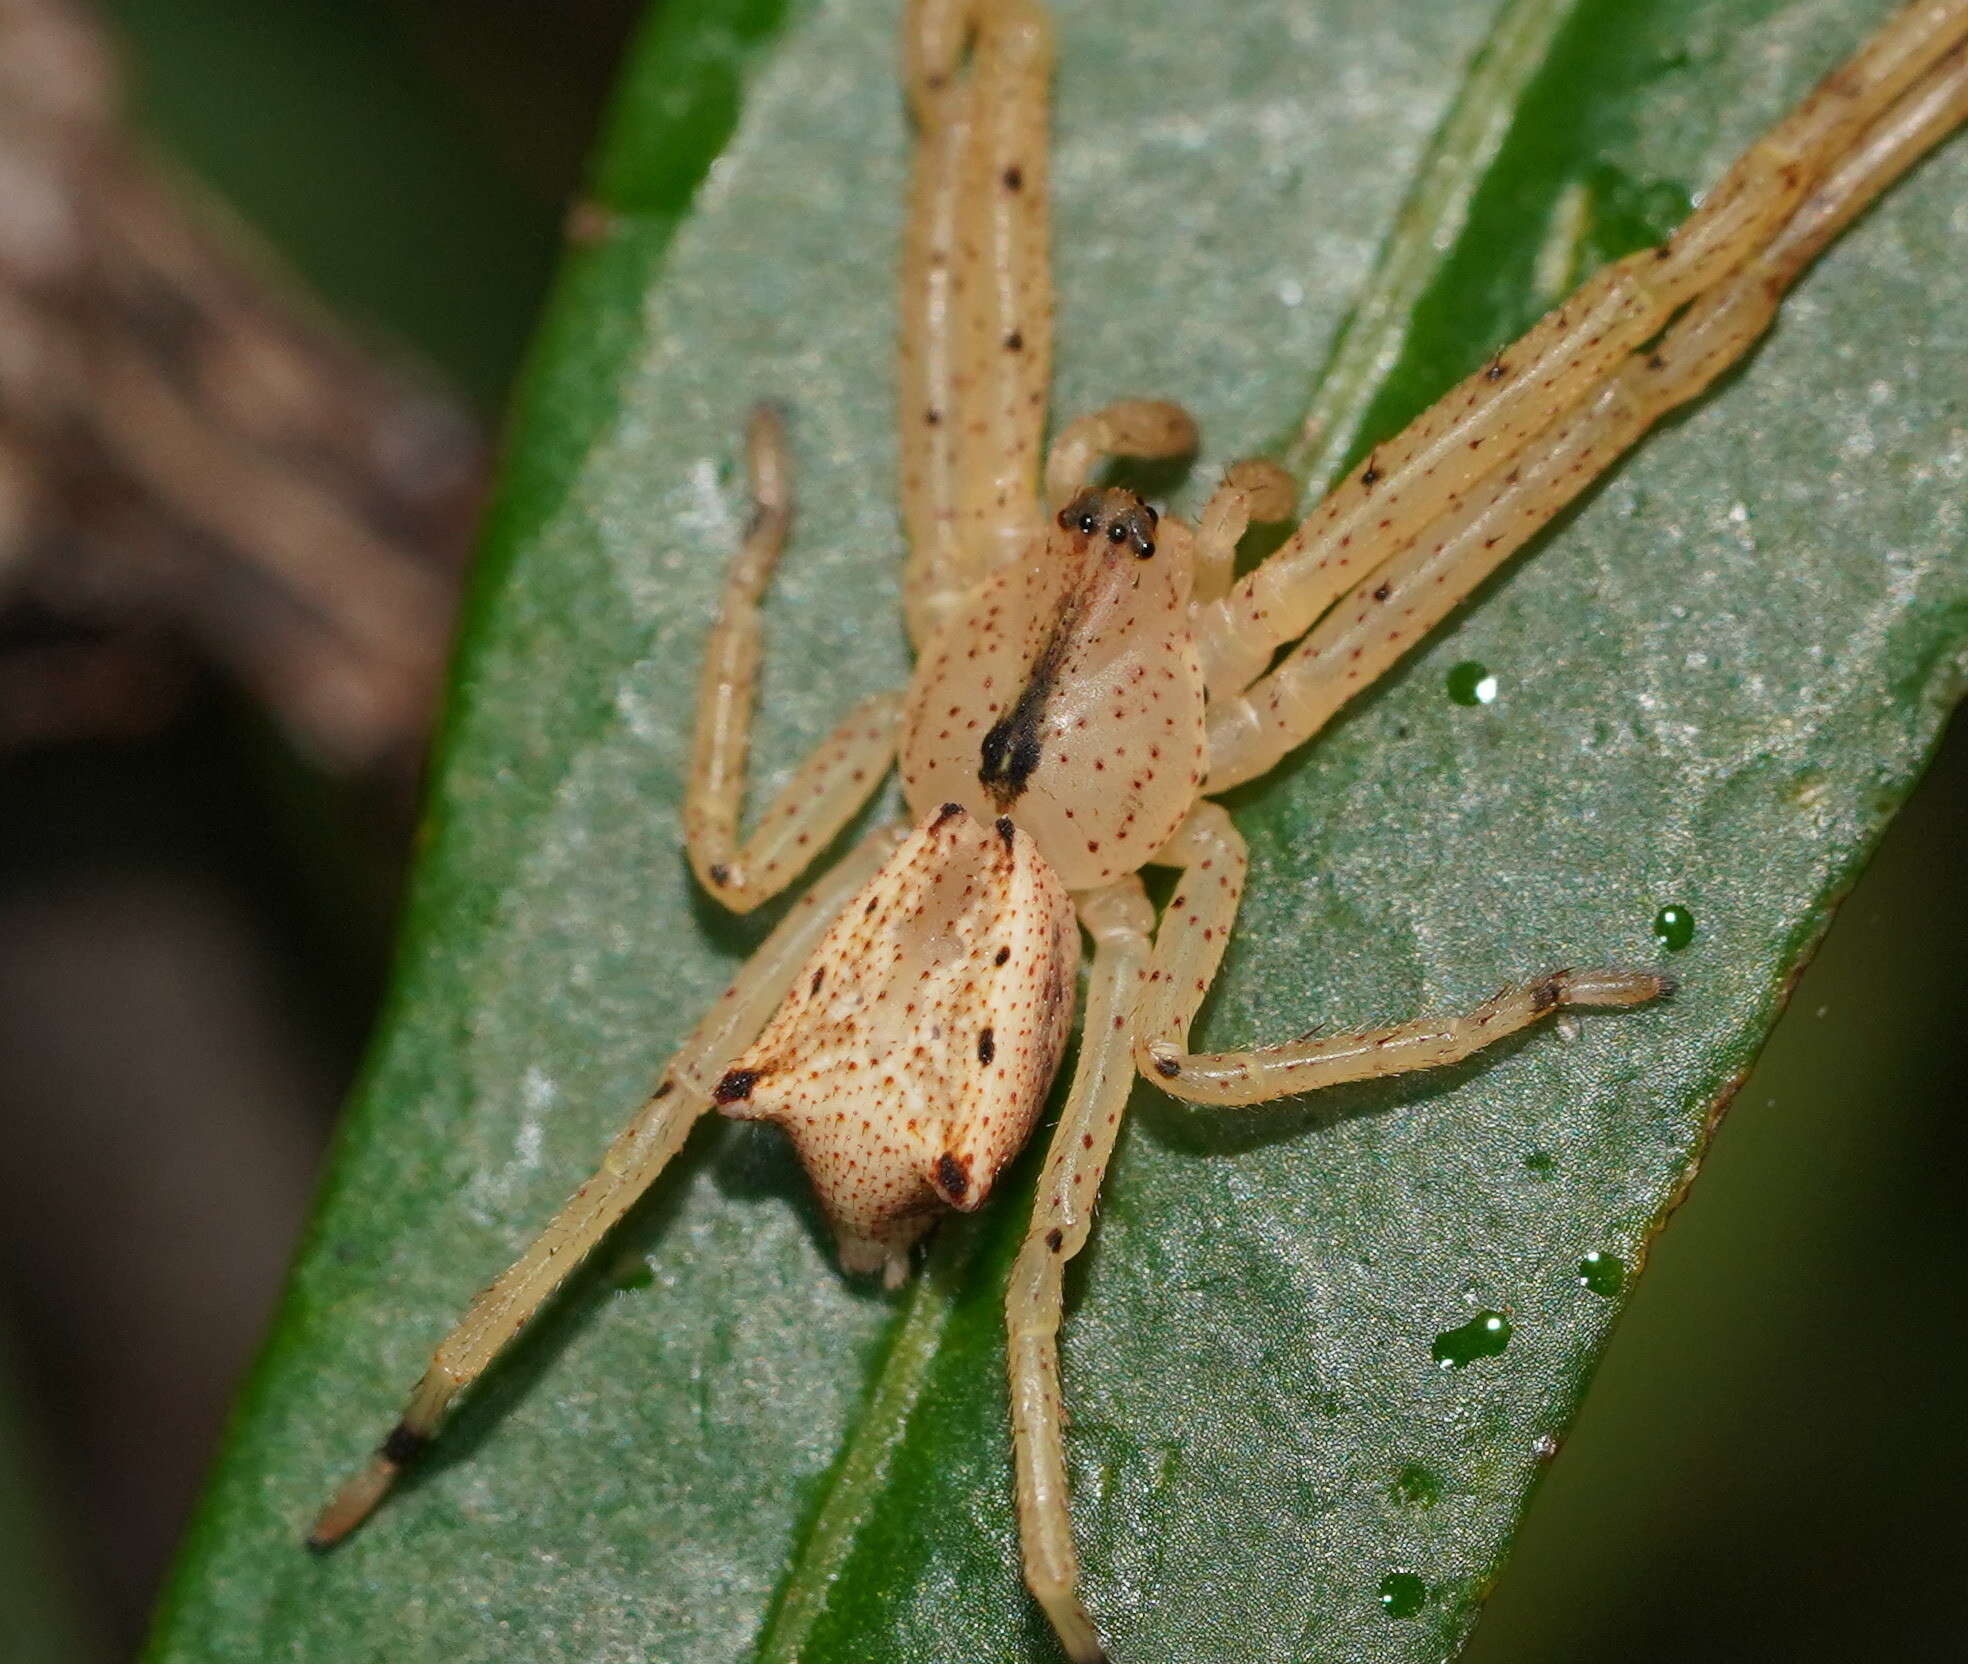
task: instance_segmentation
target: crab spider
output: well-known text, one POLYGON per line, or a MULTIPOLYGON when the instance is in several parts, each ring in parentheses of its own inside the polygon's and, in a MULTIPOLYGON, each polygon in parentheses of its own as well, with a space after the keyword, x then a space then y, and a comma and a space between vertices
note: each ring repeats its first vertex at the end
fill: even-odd
POLYGON ((733 564, 703 673, 685 832, 692 865, 707 890, 742 911, 781 891, 842 830, 897 759, 913 825, 879 829, 813 884, 692 1034, 594 1176, 446 1338, 381 1452, 328 1506, 314 1532, 325 1546, 358 1524, 468 1386, 657 1175, 706 1109, 780 1122, 812 1174, 849 1269, 904 1277, 911 1247, 944 1210, 975 1210, 1034 1125, 1066 1044, 1082 930, 1094 944, 1082 1047, 1011 1282, 1007 1313, 1018 1510, 1027 1580, 1071 1655, 1093 1660, 1100 1648, 1077 1591, 1057 1363, 1063 1265, 1080 1249, 1134 1073, 1193 1103, 1251 1105, 1326 1084, 1451 1062, 1564 1006, 1631 1006, 1666 990, 1646 971, 1557 972, 1509 989, 1469 1014, 1232 1053, 1192 1054, 1187 1034, 1234 924, 1246 864, 1241 838, 1213 794, 1260 774, 1317 731, 1671 408, 1697 395, 1761 336, 1787 286, 1844 224, 1968 113, 1968 0, 1916 0, 1727 172, 1669 241, 1612 265, 1356 469, 1267 561, 1237 579, 1234 550, 1251 520, 1285 517, 1291 484, 1264 463, 1233 468, 1192 527, 1094 479, 1106 457, 1183 455, 1196 433, 1179 407, 1133 399, 1070 423, 1043 449, 1052 319, 1046 241, 1048 23, 1036 0, 913 0, 905 28, 904 87, 919 134, 901 281, 901 507, 910 552, 904 604, 920 664, 907 690, 870 699, 845 720, 741 839, 740 811, 760 640, 758 602, 790 528, 790 493, 779 419, 762 411, 749 434, 757 520, 733 564), (1175 895, 1157 921, 1138 877, 1147 865, 1177 868, 1175 895))

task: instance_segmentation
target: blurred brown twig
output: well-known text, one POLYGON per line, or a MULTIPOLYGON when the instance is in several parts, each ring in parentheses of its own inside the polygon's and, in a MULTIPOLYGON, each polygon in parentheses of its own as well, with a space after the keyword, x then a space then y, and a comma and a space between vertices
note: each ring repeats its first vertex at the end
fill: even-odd
POLYGON ((0 0, 0 754, 61 740, 148 732, 170 717, 206 662, 224 668, 312 760, 338 773, 413 771, 434 701, 484 471, 484 450, 473 421, 427 377, 388 361, 317 312, 248 231, 150 156, 126 133, 113 60, 90 17, 70 0, 0 0))

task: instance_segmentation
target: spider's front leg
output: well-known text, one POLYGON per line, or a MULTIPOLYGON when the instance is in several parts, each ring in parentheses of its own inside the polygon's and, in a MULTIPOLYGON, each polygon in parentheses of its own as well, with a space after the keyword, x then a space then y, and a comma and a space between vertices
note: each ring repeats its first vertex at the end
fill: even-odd
POLYGON ((900 502, 909 555, 903 594, 911 639, 920 647, 979 576, 1021 550, 1035 525, 1034 484, 1038 477, 1051 367, 1052 298, 1049 271, 1047 96, 1053 56, 1049 18, 1035 0, 911 0, 904 21, 904 85, 917 136, 901 261, 898 399, 900 502))
POLYGON ((1671 991, 1670 979, 1653 972, 1565 970, 1503 990, 1467 1014, 1433 1017, 1347 1035, 1302 1039, 1247 1051, 1192 1055, 1186 1049, 1189 1028, 1217 970, 1237 911, 1247 866, 1246 845, 1222 806, 1204 801, 1155 857, 1155 863, 1182 868, 1182 877, 1157 929, 1152 965, 1136 1022, 1134 1055, 1141 1072, 1176 1097, 1214 1105, 1252 1105, 1337 1084, 1452 1064, 1559 1009, 1570 1007, 1624 1007, 1642 1004, 1671 991))
POLYGON ((1068 1097, 1051 1142, 1029 1226, 1011 1276, 1007 1297, 1008 1360, 1019 1524, 1026 1581, 1075 1664, 1095 1664, 1103 1655, 1078 1591, 1079 1569, 1071 1528, 1057 1340, 1062 1314, 1064 1265, 1086 1244, 1099 1188, 1113 1149, 1132 1080, 1131 1021, 1147 963, 1153 914, 1138 880, 1132 877, 1078 898, 1081 921, 1095 944, 1079 1058, 1068 1097))
POLYGON ((610 1146, 597 1173, 577 1190, 518 1260, 477 1296, 455 1328, 441 1341, 399 1420, 369 1463, 348 1480, 320 1516, 308 1539, 316 1549, 329 1548, 356 1527, 382 1500, 402 1470, 433 1438, 452 1400, 482 1374, 590 1251, 641 1196, 683 1144, 696 1120, 712 1107, 714 1086, 735 1058, 756 1039, 846 900, 873 876, 901 841, 903 828, 889 826, 874 832, 818 881, 772 932, 673 1056, 648 1102, 610 1146))
POLYGON ((739 822, 761 652, 760 598, 787 539, 791 518, 790 459, 782 424, 775 411, 762 405, 752 416, 747 437, 748 466, 755 503, 754 521, 728 571, 720 613, 707 644, 700 678, 691 768, 683 811, 686 846, 693 869, 704 887, 734 911, 747 912, 784 888, 838 834, 880 783, 893 754, 901 694, 893 691, 871 696, 854 709, 806 760, 762 814, 752 837, 740 844, 739 822))
MULTIPOLYGON (((1773 321, 1784 293, 1829 241, 1934 144, 1968 119, 1968 41, 1959 41, 1886 109, 1757 253, 1726 281, 1696 298, 1652 347, 1625 357, 1588 399, 1568 409, 1541 435, 1535 451, 1483 476, 1412 534, 1381 546, 1350 591, 1282 660, 1244 693, 1212 703, 1209 790, 1220 791, 1259 775, 1318 732, 1340 707, 1375 680, 1641 437, 1663 413, 1699 395, 1754 345, 1773 321)), ((1929 8, 1947 13, 1968 33, 1968 3, 1929 8)))
MULTIPOLYGON (((1910 112, 1958 76, 1968 28, 1968 0, 1914 0, 1735 163, 1666 242, 1610 265, 1373 453, 1323 500, 1286 544, 1203 613, 1199 635, 1211 697, 1224 703, 1215 720, 1213 791, 1262 772, 1307 735, 1281 726, 1270 742, 1233 734, 1238 723, 1265 724, 1230 701, 1265 673, 1277 648, 1300 636, 1348 592, 1375 591, 1374 575, 1392 555, 1466 511, 1470 498, 1539 468, 1566 425, 1589 413, 1682 309, 1727 293, 1767 288, 1772 276, 1767 255, 1802 224, 1823 221, 1827 194, 1851 204, 1835 221, 1841 225, 1949 129, 1910 120, 1910 112), (1850 162, 1883 142, 1899 159, 1854 176, 1850 162)), ((1611 462, 1601 456, 1534 518, 1518 512, 1534 495, 1518 490, 1507 528, 1486 530, 1481 547, 1501 560, 1611 462)), ((1676 379, 1674 403, 1692 396, 1722 365, 1702 379, 1676 379)), ((1779 280, 1770 298, 1809 260, 1806 255, 1779 280)))

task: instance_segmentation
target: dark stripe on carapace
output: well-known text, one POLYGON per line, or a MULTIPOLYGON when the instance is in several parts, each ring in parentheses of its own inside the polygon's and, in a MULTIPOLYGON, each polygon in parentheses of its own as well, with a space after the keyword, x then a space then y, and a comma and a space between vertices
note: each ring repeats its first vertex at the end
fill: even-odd
POLYGON ((1045 709, 1057 688, 1069 647, 1084 611, 1085 597, 1071 597, 1035 658, 1018 698, 987 732, 980 745, 979 781, 1000 811, 1009 810, 1025 790, 1042 757, 1045 709))
POLYGON ((1000 811, 1012 807, 1025 790, 1042 757, 1041 724, 1047 699, 1052 691, 1050 679, 1035 673, 1010 709, 991 726, 981 742, 978 780, 1000 811))

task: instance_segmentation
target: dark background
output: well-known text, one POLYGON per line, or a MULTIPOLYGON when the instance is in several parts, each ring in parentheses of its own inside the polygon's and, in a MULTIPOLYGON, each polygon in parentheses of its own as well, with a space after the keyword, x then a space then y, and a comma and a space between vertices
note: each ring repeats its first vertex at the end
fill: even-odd
MULTIPOLYGON (((44 1541, 5 1581, 33 1587, 35 1659, 74 1664, 129 1654, 272 1301, 330 1123, 379 996, 408 823, 390 796, 298 764, 250 705, 214 676, 159 734, 39 749, 0 760, 0 1553, 23 1519, 44 1541)), ((1470 1655, 1479 1660, 1947 1656, 1967 1537, 1956 1501, 1965 1455, 1954 1372, 1960 1352, 1961 954, 1968 937, 1968 733, 1960 723, 1842 915, 1720 1136, 1695 1198, 1661 1240, 1564 1457, 1553 1469, 1470 1655)), ((538 308, 632 0, 111 0, 142 121, 168 153, 225 197, 355 326, 423 354, 491 428, 538 308)))

